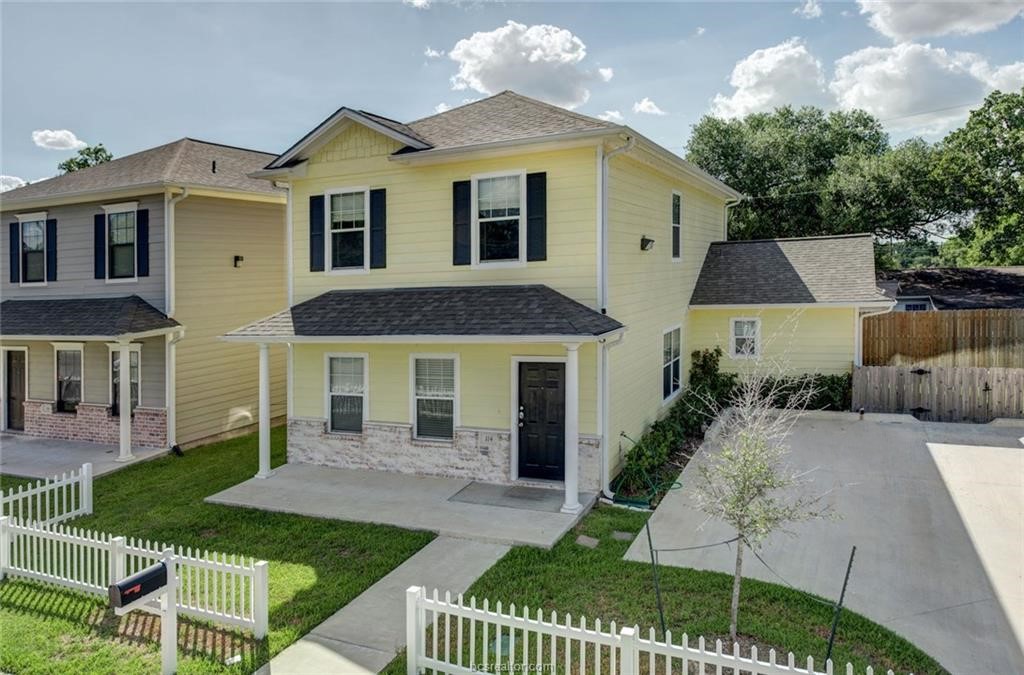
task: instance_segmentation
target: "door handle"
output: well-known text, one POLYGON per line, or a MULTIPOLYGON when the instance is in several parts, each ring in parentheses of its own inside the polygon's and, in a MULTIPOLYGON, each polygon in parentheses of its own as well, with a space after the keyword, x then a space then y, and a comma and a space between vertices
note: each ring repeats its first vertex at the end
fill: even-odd
POLYGON ((521 428, 525 425, 523 421, 525 417, 524 409, 521 404, 519 407, 518 420, 519 418, 518 427, 521 428))

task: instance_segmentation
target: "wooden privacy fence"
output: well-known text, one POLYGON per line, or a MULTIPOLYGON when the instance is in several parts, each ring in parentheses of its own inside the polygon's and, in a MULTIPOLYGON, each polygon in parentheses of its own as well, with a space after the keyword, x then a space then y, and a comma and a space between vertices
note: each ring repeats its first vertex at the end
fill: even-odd
MULTIPOLYGON (((718 639, 711 649, 702 637, 692 644, 685 633, 677 643, 669 631, 659 642, 652 628, 644 638, 637 626, 617 627, 614 621, 603 627, 600 620, 589 622, 581 616, 576 622, 566 613, 561 623, 555 611, 546 618, 539 609, 533 615, 525 606, 518 614, 513 604, 505 614, 499 601, 492 611, 486 599, 479 608, 474 597, 465 605, 461 594, 453 601, 449 592, 441 600, 436 589, 429 597, 421 587, 410 587, 406 597, 407 675, 419 673, 473 675, 482 672, 550 672, 568 675, 688 675, 692 672, 705 673, 710 666, 720 675, 724 670, 735 675, 831 675, 835 672, 854 673, 854 667, 848 663, 844 670, 834 671, 832 661, 825 661, 824 670, 817 670, 811 657, 798 665, 792 652, 780 661, 772 649, 762 661, 757 648, 752 646, 749 657, 741 656, 737 644, 729 653, 718 639)), ((869 666, 865 673, 872 675, 874 670, 869 666)))
MULTIPOLYGON (((0 519, 0 580, 6 575, 39 581, 103 596, 108 594, 108 585, 125 578, 163 559, 163 551, 171 547, 159 543, 112 536, 106 533, 21 522, 8 516, 0 519)), ((179 612, 199 618, 251 629, 258 640, 266 635, 268 624, 268 563, 263 561, 175 547, 177 578, 176 606, 179 612)))
POLYGON ((1024 368, 1024 309, 999 309, 995 310, 972 310, 893 312, 863 318, 863 364, 867 366, 897 366, 906 365, 1017 368, 1024 368))
POLYGON ((22 522, 32 522, 44 525, 56 524, 81 515, 91 514, 93 509, 93 467, 91 463, 85 463, 77 470, 37 482, 34 486, 28 487, 23 485, 0 494, 0 516, 11 516, 22 522))
POLYGON ((862 408, 868 412, 879 412, 912 414, 920 419, 930 421, 987 423, 995 418, 1024 418, 1024 368, 998 368, 862 366, 854 369, 853 378, 852 405, 854 410, 862 408))

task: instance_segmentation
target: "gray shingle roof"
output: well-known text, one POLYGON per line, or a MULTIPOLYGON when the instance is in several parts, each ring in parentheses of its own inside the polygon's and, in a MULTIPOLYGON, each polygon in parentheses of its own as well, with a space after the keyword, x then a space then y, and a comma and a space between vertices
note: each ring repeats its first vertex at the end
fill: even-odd
POLYGON ((710 246, 690 301, 691 305, 732 305, 877 302, 886 300, 875 284, 873 240, 870 234, 747 241, 715 242, 710 246))
POLYGON ((886 295, 890 297, 931 297, 936 309, 971 309, 1024 308, 1024 266, 1008 266, 980 268, 933 268, 878 271, 878 284, 886 289, 886 295))
POLYGON ((469 286, 330 291, 277 314, 228 333, 235 337, 331 336, 340 337, 405 336, 569 336, 592 337, 620 329, 620 323, 543 285, 505 285, 501 286, 469 286))
POLYGON ((171 319, 136 295, 126 297, 108 298, 7 300, 0 304, 0 336, 51 336, 112 337, 174 328, 181 324, 171 319))
POLYGON ((4 193, 5 206, 21 201, 99 192, 108 190, 160 184, 196 186, 272 194, 279 193, 269 181, 251 178, 247 175, 265 166, 275 155, 191 139, 184 139, 115 159, 102 164, 27 185, 4 193), (216 173, 211 169, 216 161, 216 173))

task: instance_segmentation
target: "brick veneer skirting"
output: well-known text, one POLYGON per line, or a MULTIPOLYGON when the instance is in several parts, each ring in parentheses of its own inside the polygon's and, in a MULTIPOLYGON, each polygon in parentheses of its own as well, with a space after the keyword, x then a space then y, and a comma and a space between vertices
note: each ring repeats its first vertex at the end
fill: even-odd
MULTIPOLYGON (((468 479, 504 484, 511 483, 511 434, 505 430, 469 428, 456 428, 454 442, 436 442, 414 439, 410 424, 365 422, 362 434, 326 433, 326 420, 317 418, 289 418, 288 423, 287 459, 291 463, 306 463, 344 468, 377 470, 468 479)), ((580 434, 580 490, 597 491, 600 487, 600 438, 580 434)))
MULTIPOLYGON (((66 440, 75 440, 118 445, 120 437, 120 419, 110 414, 111 407, 105 404, 79 403, 76 413, 55 413, 53 401, 26 400, 24 404, 24 434, 66 440)), ((132 446, 164 448, 167 442, 166 423, 166 410, 162 408, 136 407, 132 422, 132 446)))

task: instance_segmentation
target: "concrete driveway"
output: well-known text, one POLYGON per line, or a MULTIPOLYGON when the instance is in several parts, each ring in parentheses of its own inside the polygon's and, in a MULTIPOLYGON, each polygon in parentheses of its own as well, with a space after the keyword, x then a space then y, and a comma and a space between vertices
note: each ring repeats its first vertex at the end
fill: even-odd
MULTIPOLYGON (((1023 427, 919 422, 908 416, 836 414, 805 416, 792 433, 790 465, 811 471, 816 493, 836 488, 829 498, 842 520, 799 524, 794 538, 776 534, 764 547, 761 555, 785 579, 796 586, 828 598, 838 597, 851 545, 858 546, 847 596, 847 606, 906 637, 954 673, 1024 673, 1024 481, 1023 427)), ((711 543, 729 538, 732 534, 718 522, 710 522, 690 504, 689 489, 697 479, 697 459, 681 475, 683 488, 668 495, 650 521, 655 548, 673 548, 711 543)), ((662 564, 732 572, 734 553, 722 546, 703 550, 659 554, 662 564)), ((750 554, 744 559, 744 575, 770 581, 779 581, 750 554)), ((640 536, 626 554, 628 559, 648 561, 647 540, 640 536)))

